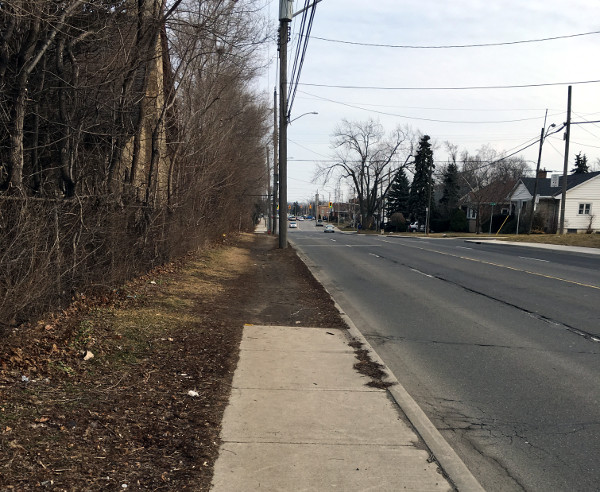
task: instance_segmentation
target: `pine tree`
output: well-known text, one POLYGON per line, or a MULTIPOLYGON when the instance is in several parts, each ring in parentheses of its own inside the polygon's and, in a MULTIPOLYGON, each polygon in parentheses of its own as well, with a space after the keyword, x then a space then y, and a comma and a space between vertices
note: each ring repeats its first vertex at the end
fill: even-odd
POLYGON ((458 181, 458 167, 455 162, 450 162, 446 169, 443 176, 443 188, 442 197, 439 201, 441 206, 441 212, 445 219, 451 216, 453 210, 457 208, 458 205, 460 188, 458 181))
POLYGON ((425 224, 426 220, 426 209, 429 203, 430 184, 434 168, 433 151, 429 142, 430 138, 428 135, 424 135, 419 142, 419 147, 415 156, 415 173, 410 190, 409 203, 409 211, 413 220, 417 221, 421 224, 425 224))
POLYGON ((580 174, 589 172, 589 168, 587 162, 587 156, 579 152, 575 157, 575 164, 574 168, 569 171, 573 174, 580 174))
POLYGON ((387 215, 389 219, 394 213, 401 213, 406 217, 408 217, 408 204, 410 191, 409 182, 404 169, 400 169, 396 173, 392 181, 388 195, 388 206, 387 215))

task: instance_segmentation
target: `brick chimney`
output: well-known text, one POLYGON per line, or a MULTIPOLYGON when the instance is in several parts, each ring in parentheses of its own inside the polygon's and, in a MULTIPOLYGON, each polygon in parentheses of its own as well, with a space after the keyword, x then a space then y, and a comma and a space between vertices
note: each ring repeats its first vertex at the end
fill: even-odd
POLYGON ((540 179, 546 179, 547 177, 547 172, 549 172, 545 169, 540 169, 538 172, 537 178, 540 179))

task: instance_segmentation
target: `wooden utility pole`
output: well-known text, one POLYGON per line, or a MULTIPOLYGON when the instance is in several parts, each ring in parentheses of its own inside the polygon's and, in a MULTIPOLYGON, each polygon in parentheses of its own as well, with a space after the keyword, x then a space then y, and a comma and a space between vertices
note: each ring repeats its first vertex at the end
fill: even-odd
POLYGON ((278 187, 279 183, 278 162, 278 135, 277 112, 277 89, 274 87, 274 119, 273 142, 274 155, 273 176, 273 193, 272 212, 273 222, 272 233, 273 235, 277 234, 277 221, 278 187))
POLYGON ((266 206, 267 214, 267 229, 270 234, 274 230, 272 229, 273 225, 273 218, 271 215, 271 202, 272 198, 271 191, 271 172, 270 163, 269 150, 268 145, 266 149, 267 173, 267 208, 266 206))
POLYGON ((288 124, 287 103, 287 60, 288 38, 288 28, 293 16, 293 0, 280 0, 280 26, 279 39, 280 73, 279 87, 280 93, 280 104, 279 113, 280 117, 279 150, 279 248, 283 249, 287 248, 287 128, 288 124))
POLYGON ((570 131, 571 115, 572 86, 568 86, 568 96, 567 115, 565 139, 564 167, 563 172, 561 205, 560 216, 560 224, 559 231, 561 235, 564 234, 565 204, 566 205, 567 178, 569 154, 570 131))
POLYGON ((536 201, 537 192, 539 179, 539 174, 541 162, 542 150, 545 136, 547 116, 548 111, 546 108, 544 123, 541 130, 538 157, 535 174, 535 178, 531 210, 529 219, 528 230, 527 234, 531 234, 532 229, 533 225, 536 201))

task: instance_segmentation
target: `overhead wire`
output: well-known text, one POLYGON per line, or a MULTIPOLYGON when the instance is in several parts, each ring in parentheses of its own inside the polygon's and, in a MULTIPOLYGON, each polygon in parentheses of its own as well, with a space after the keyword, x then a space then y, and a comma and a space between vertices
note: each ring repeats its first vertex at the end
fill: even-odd
MULTIPOLYGON (((306 10, 309 0, 305 0, 304 9, 300 21, 299 35, 298 35, 292 67, 291 73, 288 79, 292 82, 295 78, 301 51, 301 41, 303 37, 302 33, 304 32, 307 15, 306 10)), ((291 92, 292 83, 288 84, 288 90, 287 99, 289 104, 291 92)))
POLYGON ((309 4, 310 0, 305 0, 305 7, 302 13, 302 17, 300 30, 300 34, 298 40, 296 53, 294 61, 290 83, 288 90, 288 97, 287 118, 291 114, 291 110, 295 99, 297 88, 299 84, 300 76, 305 58, 315 13, 316 9, 316 1, 310 7, 309 4))
MULTIPOLYGON (((318 99, 348 107, 378 114, 397 117, 412 120, 424 121, 442 123, 469 124, 490 124, 511 123, 525 121, 538 120, 540 117, 532 117, 516 119, 506 120, 482 121, 470 121, 448 120, 444 120, 421 117, 415 117, 372 109, 366 108, 356 105, 342 102, 320 96, 313 94, 309 94, 318 99)), ((561 113, 558 113, 551 116, 556 116, 561 113)), ((308 93, 301 91, 303 93, 308 94, 308 93)))
POLYGON ((596 148, 600 149, 600 146, 593 145, 589 144, 579 143, 581 142, 576 142, 572 140, 571 139, 571 143, 581 146, 585 147, 596 148))
POLYGON ((416 45, 398 45, 390 44, 368 43, 343 40, 339 40, 314 36, 313 38, 322 41, 359 46, 374 47, 380 47, 402 49, 451 49, 489 47, 515 45, 522 44, 544 42, 586 36, 600 34, 600 31, 591 31, 589 32, 579 33, 568 35, 557 36, 533 39, 490 43, 467 44, 453 45, 432 45, 428 46, 416 45))
MULTIPOLYGON (((455 108, 433 107, 413 106, 385 104, 359 103, 344 101, 340 101, 346 104, 361 104, 362 106, 373 107, 401 108, 406 109, 428 110, 433 111, 450 111, 473 112, 503 112, 526 111, 534 111, 538 112, 543 111, 547 108, 455 108)), ((299 93, 310 97, 305 99, 316 98, 324 99, 320 96, 303 90, 298 90, 299 93)), ((560 111, 557 109, 552 109, 552 111, 560 111)))
POLYGON ((589 80, 585 81, 557 82, 546 83, 530 84, 495 85, 487 86, 469 86, 447 87, 400 87, 378 86, 339 85, 329 84, 303 83, 298 84, 304 86, 343 89, 355 89, 378 90, 432 90, 474 90, 497 89, 533 88, 551 86, 574 85, 600 83, 600 80, 589 80))

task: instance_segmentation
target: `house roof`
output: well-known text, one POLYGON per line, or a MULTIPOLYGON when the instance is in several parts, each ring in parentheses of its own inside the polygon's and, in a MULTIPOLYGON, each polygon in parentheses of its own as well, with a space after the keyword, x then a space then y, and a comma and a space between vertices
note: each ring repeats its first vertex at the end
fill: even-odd
MULTIPOLYGON (((551 184, 551 178, 540 178, 538 181, 538 185, 537 194, 542 197, 555 197, 562 194, 562 184, 563 176, 560 176, 558 182, 558 186, 552 187, 551 184)), ((567 191, 599 175, 600 175, 600 171, 597 172, 574 174, 567 175, 567 191)), ((520 182, 526 187, 529 193, 533 196, 533 194, 535 183, 535 178, 531 177, 532 178, 520 178, 520 182)))
POLYGON ((513 179, 509 179, 502 181, 495 181, 477 190, 469 192, 466 196, 461 199, 461 203, 477 203, 481 204, 500 203, 508 203, 509 199, 507 198, 516 185, 517 180, 513 179))

